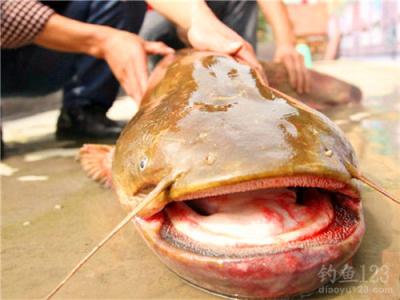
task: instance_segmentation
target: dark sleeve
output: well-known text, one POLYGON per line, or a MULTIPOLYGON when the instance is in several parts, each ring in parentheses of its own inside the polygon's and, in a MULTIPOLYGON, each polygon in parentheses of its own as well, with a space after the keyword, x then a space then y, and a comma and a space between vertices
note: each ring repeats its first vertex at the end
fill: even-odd
POLYGON ((0 15, 1 25, 1 40, 0 44, 1 48, 17 48, 31 43, 44 27, 48 20, 54 12, 51 8, 35 0, 1 0, 0 9, 1 17, 0 15))

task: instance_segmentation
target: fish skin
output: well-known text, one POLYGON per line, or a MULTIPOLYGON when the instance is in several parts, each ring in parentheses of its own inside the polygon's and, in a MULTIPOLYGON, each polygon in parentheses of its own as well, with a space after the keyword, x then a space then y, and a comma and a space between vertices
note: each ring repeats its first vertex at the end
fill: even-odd
POLYGON ((140 200, 137 195, 152 188, 163 178, 173 173, 180 174, 171 187, 147 208, 141 212, 141 216, 149 216, 162 209, 168 202, 183 199, 186 195, 209 189, 257 179, 294 176, 315 175, 334 179, 345 183, 358 196, 358 191, 344 163, 346 161, 357 167, 357 161, 352 147, 338 127, 323 114, 302 104, 277 95, 261 83, 252 69, 228 56, 206 52, 183 51, 178 53, 173 59, 169 58, 155 72, 156 76, 145 96, 142 107, 137 114, 128 124, 117 141, 113 165, 113 180, 121 202, 133 208, 140 200))
POLYGON ((191 284, 220 295, 238 298, 278 298, 310 293, 327 282, 318 276, 324 266, 339 272, 348 264, 359 247, 365 229, 359 192, 346 165, 358 165, 352 147, 338 127, 322 114, 293 99, 262 85, 252 70, 229 57, 214 53, 185 51, 164 59, 151 76, 150 84, 141 109, 123 131, 115 148, 107 146, 87 145, 80 150, 81 164, 92 178, 101 182, 111 182, 110 159, 115 150, 112 165, 113 185, 121 203, 133 210, 153 188, 167 179, 175 178, 142 213, 132 219, 140 234, 148 245, 169 268, 191 284), (160 210, 171 201, 182 201, 187 197, 222 188, 228 194, 243 189, 242 184, 258 189, 261 182, 269 188, 301 186, 328 187, 339 209, 335 209, 335 221, 315 236, 288 243, 261 245, 257 248, 242 244, 237 247, 214 249, 208 245, 197 245, 184 236, 176 237, 165 212, 160 210))

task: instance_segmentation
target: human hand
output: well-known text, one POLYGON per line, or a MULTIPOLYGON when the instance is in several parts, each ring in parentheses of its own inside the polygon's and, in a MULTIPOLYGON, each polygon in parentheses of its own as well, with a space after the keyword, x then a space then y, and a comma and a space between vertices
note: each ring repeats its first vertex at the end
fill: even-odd
POLYGON ((310 92, 310 77, 304 63, 304 56, 298 53, 293 45, 277 45, 275 54, 274 61, 283 63, 287 70, 289 75, 289 79, 291 86, 297 90, 297 92, 301 94, 310 92))
POLYGON ((148 76, 147 65, 147 54, 156 54, 165 55, 173 53, 175 51, 160 42, 151 42, 145 41, 137 35, 124 31, 105 26, 81 22, 55 14, 50 17, 42 31, 34 38, 34 43, 40 46, 54 50, 75 53, 84 53, 106 61, 119 82, 129 96, 133 97, 139 106, 146 88, 148 76))
POLYGON ((161 42, 154 42, 146 41, 137 35, 124 31, 107 28, 108 31, 100 48, 100 56, 105 59, 117 79, 127 94, 132 97, 139 106, 147 87, 148 76, 147 61, 147 54, 169 55, 175 51, 161 42))
POLYGON ((192 47, 199 50, 219 52, 234 56, 241 61, 246 63, 255 69, 255 70, 262 82, 266 85, 268 84, 267 78, 263 70, 261 65, 257 59, 253 47, 239 35, 215 17, 212 13, 203 14, 199 13, 193 13, 192 21, 187 33, 187 39, 192 47))

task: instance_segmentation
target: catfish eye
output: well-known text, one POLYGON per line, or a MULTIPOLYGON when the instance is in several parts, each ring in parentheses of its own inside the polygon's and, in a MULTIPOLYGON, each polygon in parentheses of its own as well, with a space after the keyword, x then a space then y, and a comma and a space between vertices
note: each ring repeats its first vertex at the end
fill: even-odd
POLYGON ((148 160, 148 159, 147 157, 143 157, 140 161, 139 165, 139 169, 142 171, 144 170, 147 164, 148 160))

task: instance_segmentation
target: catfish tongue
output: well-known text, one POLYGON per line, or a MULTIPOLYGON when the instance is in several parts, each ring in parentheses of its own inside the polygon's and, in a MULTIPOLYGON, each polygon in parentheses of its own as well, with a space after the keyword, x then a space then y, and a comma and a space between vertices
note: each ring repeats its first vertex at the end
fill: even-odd
POLYGON ((334 211, 327 194, 320 193, 315 190, 307 190, 301 203, 296 203, 296 193, 288 189, 269 189, 200 199, 187 202, 175 202, 166 208, 166 213, 177 231, 192 240, 205 245, 225 246, 256 245, 264 245, 277 244, 311 236, 325 228, 331 223, 334 217, 334 211))

